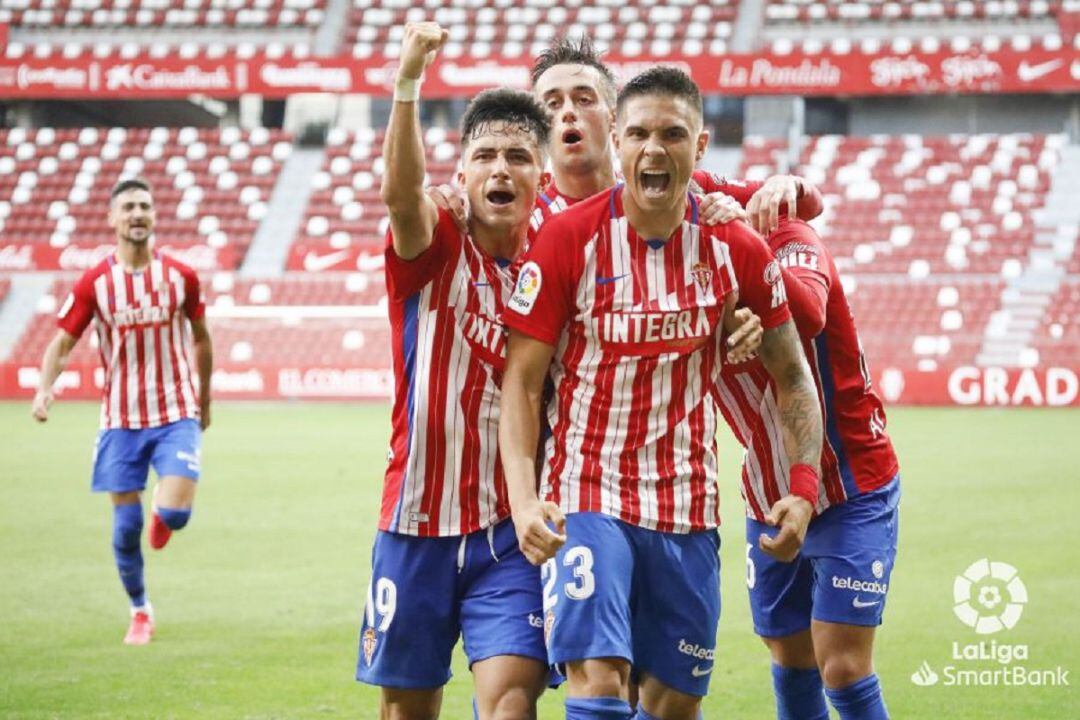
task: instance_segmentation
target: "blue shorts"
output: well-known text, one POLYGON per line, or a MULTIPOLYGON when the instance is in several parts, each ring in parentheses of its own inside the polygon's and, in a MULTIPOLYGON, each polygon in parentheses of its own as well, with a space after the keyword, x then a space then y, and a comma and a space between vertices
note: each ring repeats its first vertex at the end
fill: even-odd
POLYGON ((539 569, 529 563, 519 549, 513 523, 507 519, 496 526, 464 536, 421 537, 378 531, 372 555, 373 568, 360 637, 356 679, 366 683, 386 687, 417 689, 442 687, 451 678, 451 651, 461 633, 470 665, 493 656, 514 655, 534 658, 546 665, 539 569))
POLYGON ((158 477, 177 476, 198 480, 200 473, 201 431, 198 420, 186 418, 162 426, 145 429, 111 429, 99 431, 95 446, 91 489, 95 492, 120 492, 141 491, 145 489, 151 465, 158 477))
POLYGON ((757 544, 760 534, 776 535, 775 529, 749 518, 746 523, 747 573, 751 611, 756 633, 763 637, 782 637, 807 630, 812 620, 863 626, 880 625, 897 550, 900 483, 898 477, 885 486, 827 509, 811 522, 801 553, 792 563, 784 563, 764 553, 757 544))
POLYGON ((678 691, 695 696, 706 696, 714 659, 717 627, 720 614, 719 534, 714 530, 686 534, 663 533, 635 526, 600 513, 574 513, 567 516, 567 542, 543 568, 545 621, 548 631, 548 655, 552 664, 604 657, 621 657, 629 661, 638 673, 646 673, 678 691))

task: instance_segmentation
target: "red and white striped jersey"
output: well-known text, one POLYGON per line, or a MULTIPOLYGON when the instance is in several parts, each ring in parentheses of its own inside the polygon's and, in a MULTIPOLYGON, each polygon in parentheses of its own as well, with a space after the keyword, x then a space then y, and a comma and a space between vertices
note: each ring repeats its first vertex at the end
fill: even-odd
POLYGON ((581 200, 577 198, 572 198, 561 193, 553 180, 546 189, 537 195, 533 212, 530 218, 530 230, 533 238, 547 219, 565 210, 581 200))
POLYGON ((697 223, 697 202, 691 195, 684 224, 665 240, 643 239, 630 227, 622 207, 621 186, 588 199, 547 220, 525 260, 505 314, 507 326, 556 347, 552 369, 556 397, 547 406, 553 434, 547 445, 541 492, 567 512, 601 512, 645 528, 682 533, 714 527, 719 523, 715 436, 717 416, 711 391, 722 360, 720 327, 725 306, 735 293, 760 316, 765 327, 775 327, 789 318, 778 268, 763 241, 740 222, 705 228, 697 223))
POLYGON ((498 448, 498 430, 501 375, 505 360, 506 332, 502 324, 503 308, 513 289, 513 270, 507 262, 488 256, 468 236, 461 234, 448 212, 441 210, 431 245, 417 258, 406 261, 397 256, 389 236, 385 252, 395 389, 389 462, 385 475, 379 526, 381 530, 419 536, 457 536, 485 528, 509 516, 510 511, 498 448))
MULTIPOLYGON (((886 420, 882 404, 872 388, 853 318, 833 261, 812 228, 800 221, 783 221, 767 240, 783 270, 791 310, 803 340, 804 350, 816 382, 825 426, 817 511, 887 484, 898 473, 898 462, 885 428, 886 420), (791 286, 796 283, 807 283, 810 291, 791 286), (816 304, 820 307, 802 308, 798 303, 816 304), (803 317, 816 318, 804 323, 803 317)), ((742 491, 749 516, 761 521, 774 503, 790 492, 790 466, 785 448, 773 381, 759 359, 736 365, 725 365, 717 385, 718 401, 724 418, 745 449, 742 473, 742 491)))
POLYGON ((58 326, 78 339, 93 319, 105 376, 100 424, 102 429, 141 429, 155 427, 187 418, 199 418, 199 409, 193 381, 194 370, 188 354, 188 321, 203 318, 205 310, 197 275, 191 268, 155 250, 148 266, 136 272, 129 271, 111 255, 80 277, 58 314, 58 326))

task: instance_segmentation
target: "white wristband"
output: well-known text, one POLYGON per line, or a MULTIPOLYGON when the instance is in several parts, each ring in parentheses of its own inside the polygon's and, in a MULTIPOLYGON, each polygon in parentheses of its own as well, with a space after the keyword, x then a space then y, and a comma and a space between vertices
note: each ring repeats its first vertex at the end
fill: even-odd
POLYGON ((395 81, 394 92, 393 97, 395 101, 402 102, 415 102, 419 99, 420 93, 420 89, 422 82, 422 78, 409 78, 398 76, 395 81))

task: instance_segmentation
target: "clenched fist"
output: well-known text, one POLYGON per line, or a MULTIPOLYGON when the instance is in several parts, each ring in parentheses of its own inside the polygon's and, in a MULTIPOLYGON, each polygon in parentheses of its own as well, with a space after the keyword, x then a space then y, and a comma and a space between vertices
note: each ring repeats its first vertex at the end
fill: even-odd
POLYGON ((406 23, 404 37, 402 41, 398 77, 409 79, 418 79, 423 76, 424 71, 433 61, 437 52, 445 43, 448 37, 448 31, 440 27, 438 23, 432 22, 406 23))

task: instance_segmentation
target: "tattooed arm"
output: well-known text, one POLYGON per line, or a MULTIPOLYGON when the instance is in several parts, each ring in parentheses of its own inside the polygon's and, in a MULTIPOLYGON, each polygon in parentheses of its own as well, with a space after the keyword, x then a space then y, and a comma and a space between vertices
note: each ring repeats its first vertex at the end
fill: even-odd
POLYGON ((785 562, 793 560, 801 547, 813 512, 818 490, 819 463, 823 441, 822 419, 816 388, 794 324, 791 320, 764 332, 759 356, 774 382, 785 447, 791 467, 791 493, 778 501, 766 517, 767 524, 781 528, 776 536, 771 538, 764 534, 759 539, 761 549, 785 562))

